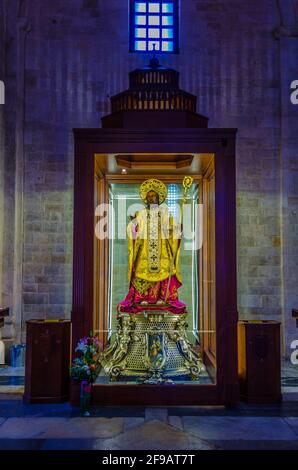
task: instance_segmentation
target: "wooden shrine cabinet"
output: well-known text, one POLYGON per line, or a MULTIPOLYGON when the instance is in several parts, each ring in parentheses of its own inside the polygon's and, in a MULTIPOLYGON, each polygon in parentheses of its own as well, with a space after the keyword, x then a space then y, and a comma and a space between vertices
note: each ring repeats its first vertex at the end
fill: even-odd
POLYGON ((238 324, 238 364, 241 398, 250 403, 277 403, 281 401, 281 362, 280 339, 280 322, 274 321, 255 321, 240 321, 238 324))
POLYGON ((24 401, 31 403, 59 403, 65 401, 69 398, 69 386, 70 348, 71 322, 68 320, 50 321, 44 320, 29 320, 27 324, 26 366, 25 385, 24 401))
POLYGON ((147 178, 156 177, 168 184, 181 184, 184 176, 191 175, 199 188, 198 200, 202 205, 203 243, 198 255, 197 302, 194 320, 200 333, 200 347, 211 382, 177 384, 170 388, 157 384, 117 384, 103 383, 93 385, 93 403, 104 405, 155 405, 159 406, 184 405, 215 405, 236 403, 239 399, 237 363, 236 245, 235 186, 235 129, 208 129, 208 118, 195 113, 196 97, 179 89, 179 72, 163 68, 153 62, 149 67, 130 72, 130 89, 112 98, 112 113, 102 119, 102 129, 74 129, 75 148, 73 305, 72 312, 73 352, 79 339, 92 330, 99 334, 101 340, 107 345, 110 320, 108 313, 110 285, 108 280, 111 257, 111 247, 108 240, 98 240, 95 235, 95 227, 97 219, 96 208, 99 203, 108 203, 110 190, 113 185, 139 184, 147 178))

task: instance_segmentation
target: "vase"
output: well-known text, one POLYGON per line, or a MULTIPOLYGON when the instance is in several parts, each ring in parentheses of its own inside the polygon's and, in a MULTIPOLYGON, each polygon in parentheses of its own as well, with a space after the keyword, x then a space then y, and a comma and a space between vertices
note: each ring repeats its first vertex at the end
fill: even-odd
POLYGON ((90 416, 91 395, 91 382, 90 384, 87 380, 81 382, 80 387, 80 409, 83 416, 90 416))

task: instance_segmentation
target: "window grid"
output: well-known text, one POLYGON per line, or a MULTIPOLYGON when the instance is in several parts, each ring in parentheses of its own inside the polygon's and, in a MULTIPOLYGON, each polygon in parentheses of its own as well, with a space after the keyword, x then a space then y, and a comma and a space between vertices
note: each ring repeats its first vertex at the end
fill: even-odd
POLYGON ((178 53, 178 0, 130 0, 130 52, 150 52, 155 49, 158 53, 178 53))
POLYGON ((176 184, 169 184, 168 186, 168 190, 167 203, 169 210, 169 212, 173 217, 176 220, 179 215, 179 206, 177 206, 179 199, 179 193, 178 188, 176 184))

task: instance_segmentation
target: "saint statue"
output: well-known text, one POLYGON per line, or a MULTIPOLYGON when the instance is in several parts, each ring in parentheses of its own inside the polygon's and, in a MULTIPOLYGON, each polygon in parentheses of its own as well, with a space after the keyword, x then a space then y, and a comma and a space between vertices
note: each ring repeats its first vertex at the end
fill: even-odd
POLYGON ((187 313, 185 304, 178 299, 178 289, 182 284, 182 280, 179 265, 179 259, 181 240, 180 227, 175 225, 174 220, 167 207, 162 206, 167 196, 167 189, 164 183, 156 179, 150 179, 143 182, 139 189, 140 196, 146 207, 136 213, 134 217, 127 226, 128 249, 128 269, 129 291, 125 298, 117 306, 118 313, 138 313, 144 310, 162 310, 177 314, 187 313))

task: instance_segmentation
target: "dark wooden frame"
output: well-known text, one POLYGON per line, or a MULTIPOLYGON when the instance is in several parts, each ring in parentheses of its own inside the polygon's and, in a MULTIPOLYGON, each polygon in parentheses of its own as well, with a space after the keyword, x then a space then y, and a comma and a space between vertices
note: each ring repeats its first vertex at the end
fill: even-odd
POLYGON ((216 383, 212 385, 176 385, 169 390, 167 386, 161 385, 94 385, 93 400, 95 404, 116 405, 143 405, 172 406, 176 405, 231 404, 239 402, 239 390, 237 370, 237 319, 236 252, 236 199, 235 176, 235 147, 236 129, 154 129, 75 129, 74 226, 73 302, 72 314, 73 336, 73 349, 80 337, 86 335, 92 327, 93 320, 94 242, 94 154, 139 153, 211 153, 215 156, 216 279, 216 340, 217 360, 216 383))

